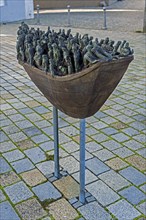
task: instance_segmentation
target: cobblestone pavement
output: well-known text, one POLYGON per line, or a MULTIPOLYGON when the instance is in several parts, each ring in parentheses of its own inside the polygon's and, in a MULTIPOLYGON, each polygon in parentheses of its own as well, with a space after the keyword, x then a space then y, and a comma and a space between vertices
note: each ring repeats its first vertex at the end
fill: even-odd
MULTIPOLYGON (((1 169, 1 177, 0 181, 1 185, 0 195, 1 201, 0 205, 1 215, 1 220, 48 220, 52 219, 59 220, 106 220, 110 219, 117 220, 144 220, 146 216, 145 210, 146 202, 145 198, 146 188, 146 172, 145 125, 146 120, 145 103, 145 77, 144 60, 145 54, 144 47, 145 35, 138 33, 114 31, 90 30, 92 36, 102 38, 106 35, 115 40, 127 39, 135 52, 135 59, 130 65, 125 75, 116 89, 100 110, 93 116, 86 119, 86 204, 82 205, 78 200, 79 190, 79 121, 59 112, 60 163, 61 167, 62 179, 56 180, 53 175, 54 169, 52 106, 31 81, 22 67, 17 63, 16 56, 15 45, 16 39, 15 30, 18 24, 10 24, 1 28, 1 128, 1 143, 0 147, 1 155, 0 161, 1 169), (7 36, 10 27, 12 36, 7 36)), ((88 32, 89 30, 73 28, 73 33, 79 32, 83 34, 88 32)), ((47 29, 44 25, 42 28, 47 29)))

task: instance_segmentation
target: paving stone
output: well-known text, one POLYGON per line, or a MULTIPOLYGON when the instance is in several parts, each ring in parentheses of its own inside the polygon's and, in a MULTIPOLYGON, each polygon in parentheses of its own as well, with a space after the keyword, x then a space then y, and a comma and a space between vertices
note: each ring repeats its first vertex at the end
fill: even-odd
POLYGON ((99 130, 107 127, 108 125, 101 121, 97 121, 99 122, 96 121, 96 122, 92 124, 92 126, 98 129, 99 130))
POLYGON ((120 171, 119 173, 128 180, 137 186, 142 184, 145 183, 146 177, 146 176, 134 168, 133 167, 130 167, 126 168, 120 171))
POLYGON ((108 116, 100 119, 102 120, 102 121, 110 125, 113 123, 116 123, 117 121, 115 118, 108 116))
POLYGON ((138 129, 136 130, 141 131, 145 129, 145 125, 144 124, 137 121, 130 123, 130 126, 133 128, 138 129))
POLYGON ((0 131, 0 135, 1 139, 0 137, 0 143, 5 141, 9 140, 9 139, 4 132, 0 131))
POLYGON ((40 114, 47 113, 49 110, 43 106, 38 106, 34 108, 33 109, 40 114))
POLYGON ((103 142, 102 145, 108 149, 111 150, 111 151, 119 148, 123 146, 117 142, 113 140, 108 140, 110 141, 103 142))
MULTIPOLYGON (((85 184, 88 184, 92 182, 97 180, 97 177, 91 172, 87 169, 85 171, 85 184)), ((78 173, 75 173, 72 175, 74 179, 76 179, 77 182, 80 182, 80 172, 76 172, 78 173)))
POLYGON ((7 200, 6 199, 5 195, 3 193, 1 189, 0 192, 0 202, 7 200))
POLYGON ((122 147, 122 148, 117 149, 113 151, 113 153, 118 155, 119 157, 124 158, 125 158, 134 154, 133 152, 126 147, 122 147))
POLYGON ((23 132, 16 132, 18 133, 10 134, 9 136, 10 140, 11 138, 13 142, 19 142, 24 140, 28 138, 27 137, 23 132))
POLYGON ((145 184, 141 186, 140 189, 144 192, 146 193, 146 184, 145 184))
POLYGON ((3 155, 7 160, 8 162, 12 162, 23 158, 26 156, 19 150, 15 150, 5 153, 3 153, 3 155))
POLYGON ((100 175, 99 174, 99 178, 103 181, 109 186, 116 191, 121 189, 131 184, 129 183, 131 182, 129 182, 124 178, 120 175, 114 171, 112 170, 108 171, 107 172, 100 175))
POLYGON ((0 185, 2 186, 6 186, 17 182, 20 181, 20 178, 12 171, 8 172, 7 173, 1 174, 0 181, 0 185))
POLYGON ((96 158, 93 158, 86 161, 86 167, 96 175, 98 175, 109 170, 110 168, 102 162, 96 158))
POLYGON ((79 134, 79 130, 77 129, 73 126, 69 125, 70 126, 67 126, 63 128, 61 128, 61 130, 62 132, 70 137, 70 136, 74 136, 79 134))
POLYGON ((30 170, 34 168, 34 166, 28 158, 27 158, 17 161, 11 163, 12 166, 16 171, 18 173, 24 172, 30 170))
POLYGON ((29 189, 24 183, 24 182, 21 181, 21 182, 16 183, 10 186, 5 187, 4 189, 7 194, 12 202, 13 203, 15 204, 24 200, 26 200, 31 197, 33 196, 33 194, 29 189))
POLYGON ((32 188, 33 191, 40 201, 50 200, 55 199, 55 200, 61 198, 62 195, 61 194, 50 182, 47 182, 36 186, 32 188))
POLYGON ((47 180, 42 174, 39 170, 35 169, 31 170, 21 174, 21 176, 23 179, 27 184, 27 185, 32 186, 34 186, 46 181, 47 180))
POLYGON ((53 126, 51 126, 49 127, 41 128, 41 130, 49 136, 54 134, 53 130, 53 126))
POLYGON ((48 178, 48 176, 54 172, 54 161, 47 161, 40 163, 35 166, 48 178))
POLYGON ((97 135, 92 136, 93 139, 100 144, 101 142, 106 141, 110 138, 109 137, 101 133, 99 134, 95 134, 97 135))
MULTIPOLYGON (((80 160, 80 151, 81 150, 77 151, 71 154, 71 155, 75 157, 75 160, 76 158, 79 162, 80 160)), ((89 152, 85 150, 85 160, 87 160, 93 157, 93 155, 89 153, 89 152)))
POLYGON ((146 159, 146 149, 144 148, 141 149, 136 151, 137 153, 146 159))
POLYGON ((137 150, 144 147, 143 146, 143 145, 138 142, 134 140, 130 140, 128 141, 123 143, 123 144, 132 150, 137 150))
POLYGON ((20 219, 15 211, 8 201, 6 201, 1 203, 0 204, 0 210, 2 210, 1 215, 1 220, 11 220, 9 219, 14 220, 20 220, 20 219))
POLYGON ((104 161, 105 161, 111 158, 115 157, 115 155, 113 153, 106 149, 102 149, 102 150, 97 151, 92 154, 101 160, 104 161))
POLYGON ((97 130, 95 128, 91 127, 87 127, 86 130, 86 135, 92 136, 93 135, 97 133, 97 130))
POLYGON ((54 142, 52 141, 49 141, 45 142, 39 145, 42 150, 46 152, 47 151, 53 150, 54 148, 54 142))
POLYGON ((28 157, 29 157, 32 162, 35 163, 35 164, 40 162, 46 160, 46 156, 44 152, 45 151, 42 151, 39 147, 35 147, 30 149, 24 151, 24 152, 27 156, 28 157))
POLYGON ((19 149, 24 150, 34 147, 34 143, 32 141, 27 139, 28 140, 22 140, 24 141, 17 142, 17 145, 19 149))
POLYGON ((103 148, 100 144, 97 143, 92 141, 93 142, 88 142, 85 147, 87 148, 85 149, 91 153, 94 152, 103 148))
POLYGON ((122 190, 122 191, 119 192, 119 194, 125 198, 131 203, 134 205, 136 205, 141 202, 141 201, 145 199, 145 194, 143 193, 138 189, 134 186, 131 186, 127 188, 122 190))
POLYGON ((78 214, 74 208, 70 205, 68 201, 63 198, 59 200, 50 204, 49 206, 49 210, 50 214, 54 217, 55 220, 63 220, 65 219, 70 220, 74 219, 78 217, 78 214))
POLYGON ((129 137, 126 135, 122 133, 116 133, 118 134, 111 135, 112 138, 121 143, 122 142, 129 140, 129 137))
MULTIPOLYGON (((140 135, 135 135, 133 138, 141 143, 145 144, 146 139, 145 134, 138 134, 140 135)), ((146 127, 145 128, 146 130, 146 127)))
POLYGON ((115 170, 119 170, 123 168, 128 166, 128 164, 119 158, 118 157, 116 158, 110 159, 110 160, 105 162, 108 166, 115 170))
POLYGON ((120 198, 118 194, 116 193, 103 182, 100 180, 98 181, 97 181, 86 186, 86 189, 96 198, 98 202, 102 204, 104 206, 106 206, 116 201, 120 198))
POLYGON ((50 125, 52 125, 48 120, 44 120, 44 119, 40 121, 36 121, 35 124, 39 129, 42 128, 50 127, 50 125))
POLYGON ((146 216, 146 202, 144 202, 139 205, 135 207, 146 216))
POLYGON ((31 127, 26 128, 23 130, 26 135, 30 137, 34 136, 35 135, 41 134, 41 132, 38 128, 34 126, 29 126, 31 127))
POLYGON ((107 135, 112 135, 118 133, 118 130, 115 129, 111 127, 107 127, 107 128, 102 129, 102 133, 103 132, 107 135))
POLYGON ((92 196, 91 196, 87 198, 86 199, 87 203, 89 203, 97 200, 92 196))
POLYGON ((37 144, 45 142, 50 140, 46 135, 42 134, 39 135, 37 135, 30 138, 37 144))
POLYGON ((0 152, 3 153, 17 148, 16 147, 11 141, 6 141, 8 142, 4 142, 0 144, 0 152))
POLYGON ((76 142, 72 141, 69 142, 64 144, 62 144, 62 147, 69 153, 75 152, 75 151, 79 150, 79 146, 76 142))
POLYGON ((14 134, 15 133, 20 132, 20 130, 16 125, 12 124, 13 125, 9 124, 9 126, 3 127, 4 132, 9 136, 10 134, 14 134))
POLYGON ((104 210, 104 208, 99 205, 98 202, 92 202, 90 203, 85 205, 79 208, 78 207, 78 211, 83 215, 83 218, 84 216, 86 220, 93 220, 97 219, 101 220, 102 219, 106 220, 110 220, 111 218, 109 213, 104 210))
POLYGON ((4 158, 0 157, 0 163, 1 167, 0 168, 0 172, 1 174, 9 171, 13 169, 9 166, 9 165, 4 158))
POLYGON ((16 204, 16 208, 23 220, 29 220, 27 219, 32 220, 30 219, 36 220, 41 218, 45 216, 47 213, 42 207, 39 202, 35 199, 31 199, 29 200, 28 200, 17 205, 16 204))
POLYGON ((113 204, 108 207, 109 211, 114 215, 120 220, 126 220, 124 219, 132 220, 137 217, 140 216, 140 212, 137 211, 131 204, 124 200, 121 200, 113 204))
POLYGON ((78 196, 79 194, 79 185, 71 176, 67 176, 65 177, 64 177, 58 180, 53 183, 58 190, 68 199, 70 199, 78 196))
POLYGON ((79 171, 79 162, 71 156, 70 156, 60 159, 60 165, 70 174, 74 173, 75 172, 79 171))
POLYGON ((122 133, 123 132, 128 135, 131 136, 133 136, 139 133, 140 132, 130 127, 128 128, 122 129, 122 133))
POLYGON ((131 156, 127 158, 126 157, 126 161, 127 161, 135 167, 141 171, 142 171, 146 170, 146 159, 145 159, 142 157, 137 155, 133 155, 131 156))

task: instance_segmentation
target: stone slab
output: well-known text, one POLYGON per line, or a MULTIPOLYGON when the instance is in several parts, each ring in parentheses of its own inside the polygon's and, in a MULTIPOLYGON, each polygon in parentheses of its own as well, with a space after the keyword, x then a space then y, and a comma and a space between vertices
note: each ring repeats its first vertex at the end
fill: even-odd
POLYGON ((40 163, 35 166, 47 177, 54 172, 54 161, 46 161, 41 163, 40 163))
POLYGON ((7 152, 2 155, 7 159, 8 162, 12 162, 23 158, 26 156, 19 150, 12 150, 14 151, 7 152))
POLYGON ((146 170, 146 159, 145 159, 142 157, 138 155, 133 155, 127 158, 126 159, 127 163, 128 162, 141 171, 142 171, 146 170))
POLYGON ((33 220, 31 219, 35 220, 39 219, 47 215, 47 213, 42 207, 38 201, 34 198, 35 199, 31 199, 21 203, 17 205, 16 204, 16 208, 18 212, 22 218, 24 220, 33 220))
POLYGON ((24 182, 21 181, 21 182, 16 183, 10 186, 5 187, 4 189, 7 194, 12 202, 13 203, 15 204, 22 201, 27 199, 33 196, 33 194, 29 189, 24 183, 24 182))
POLYGON ((7 201, 0 203, 0 210, 3 210, 0 215, 0 218, 3 220, 20 220, 20 217, 19 219, 18 215, 8 201, 7 201))
POLYGON ((96 198, 98 202, 104 206, 106 206, 116 201, 120 198, 118 194, 116 193, 103 182, 100 180, 98 181, 97 181, 86 186, 86 189, 96 198))
POLYGON ((120 171, 119 173, 128 180, 137 186, 141 185, 141 184, 145 183, 146 179, 146 176, 145 175, 134 168, 133 167, 130 167, 126 168, 120 171))
POLYGON ((146 198, 145 194, 138 189, 134 186, 131 186, 127 188, 122 190, 122 191, 119 192, 119 194, 125 198, 127 200, 134 205, 136 205, 142 201, 142 200, 146 199, 146 198))
POLYGON ((12 166, 16 171, 18 173, 24 172, 30 170, 34 168, 34 166, 28 158, 27 158, 17 161, 11 163, 12 166))
POLYGON ((135 207, 146 216, 146 201, 142 203, 137 206, 135 207))
POLYGON ((106 149, 102 149, 102 150, 97 151, 92 154, 102 161, 105 161, 114 157, 116 156, 110 151, 106 149))
POLYGON ((108 166, 115 170, 119 170, 128 166, 128 164, 124 161, 117 157, 112 159, 111 159, 105 162, 108 166))
POLYGON ((138 211, 129 203, 125 200, 121 200, 109 206, 108 208, 111 213, 117 217, 117 219, 122 220, 129 219, 127 220, 132 220, 137 217, 141 215, 139 211, 138 211))
POLYGON ((0 157, 0 164, 1 168, 0 166, 0 171, 1 175, 3 173, 5 173, 9 171, 13 169, 9 166, 9 165, 4 158, 0 157))
MULTIPOLYGON (((87 169, 85 171, 85 184, 88 184, 92 182, 97 180, 97 176, 95 176, 92 172, 87 169)), ((71 175, 75 178, 73 179, 76 179, 77 182, 80 182, 80 172, 78 172, 71 175)))
POLYGON ((110 220, 111 218, 110 214, 106 211, 105 212, 104 208, 99 205, 98 202, 92 202, 90 203, 85 205, 79 208, 78 207, 78 211, 83 215, 83 218, 84 216, 86 220, 96 220, 94 219, 99 220, 97 219, 101 220, 103 219, 106 220, 110 220))
POLYGON ((79 185, 71 176, 68 176, 64 177, 58 180, 53 183, 58 190, 68 199, 69 199, 79 196, 79 185))
POLYGON ((86 167, 96 175, 98 175, 104 172, 109 170, 110 168, 98 159, 94 157, 95 158, 90 159, 86 161, 86 167))
POLYGON ((79 171, 79 163, 74 157, 70 156, 66 157, 62 159, 60 159, 60 165, 70 174, 74 173, 75 172, 79 171))
POLYGON ((27 156, 27 158, 28 156, 30 160, 34 163, 35 163, 35 164, 40 162, 46 160, 46 156, 44 152, 41 148, 37 147, 36 147, 29 149, 24 151, 24 152, 27 156))
POLYGON ((61 194, 50 182, 46 182, 46 183, 41 184, 34 187, 32 189, 35 194, 39 199, 41 201, 56 199, 62 198, 61 197, 62 195, 61 194))
POLYGON ((51 214, 54 218, 56 220, 65 220, 65 219, 69 220, 76 219, 78 217, 78 213, 76 211, 70 204, 66 199, 63 198, 59 200, 50 204, 48 208, 49 208, 50 215, 51 214))
POLYGON ((112 170, 109 171, 100 175, 99 174, 99 178, 103 181, 109 186, 116 191, 121 189, 131 184, 129 183, 131 182, 129 182, 124 178, 120 175, 114 171, 112 170))
POLYGON ((16 174, 15 172, 11 171, 3 174, 1 174, 0 181, 0 183, 1 186, 6 186, 14 183, 20 181, 20 179, 16 174))
POLYGON ((21 174, 21 176, 23 179, 27 184, 27 185, 32 186, 34 186, 46 181, 47 180, 41 172, 37 169, 32 169, 34 170, 31 170, 21 174))

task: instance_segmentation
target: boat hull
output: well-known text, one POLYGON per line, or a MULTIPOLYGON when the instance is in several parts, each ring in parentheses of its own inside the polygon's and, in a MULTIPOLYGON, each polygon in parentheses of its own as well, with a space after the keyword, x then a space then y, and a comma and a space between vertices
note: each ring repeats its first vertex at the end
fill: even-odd
POLYGON ((89 117, 95 114, 102 106, 116 87, 122 78, 128 67, 128 66, 133 59, 133 56, 129 56, 129 57, 109 62, 103 62, 97 63, 86 69, 81 71, 81 72, 65 76, 58 76, 52 77, 51 74, 45 74, 43 71, 31 66, 26 63, 22 64, 24 68, 34 83, 44 95, 55 107, 63 112, 68 115, 75 118, 84 118, 89 117))

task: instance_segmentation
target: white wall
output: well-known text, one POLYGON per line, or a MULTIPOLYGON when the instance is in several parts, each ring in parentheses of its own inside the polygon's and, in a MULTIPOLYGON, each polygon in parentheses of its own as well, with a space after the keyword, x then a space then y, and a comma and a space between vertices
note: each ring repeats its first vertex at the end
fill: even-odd
POLYGON ((0 18, 0 22, 9 22, 16 21, 24 19, 30 19, 34 17, 33 8, 33 0, 1 0, 0 5, 0 11, 1 15, 0 18))

